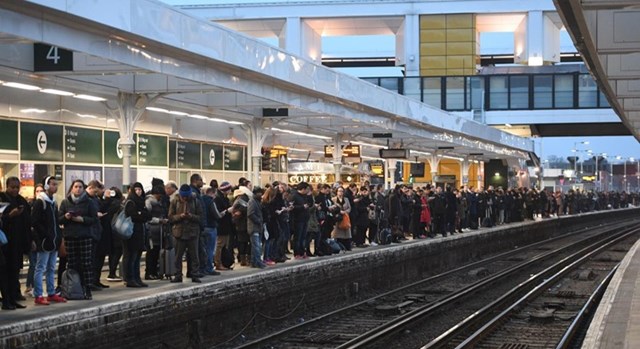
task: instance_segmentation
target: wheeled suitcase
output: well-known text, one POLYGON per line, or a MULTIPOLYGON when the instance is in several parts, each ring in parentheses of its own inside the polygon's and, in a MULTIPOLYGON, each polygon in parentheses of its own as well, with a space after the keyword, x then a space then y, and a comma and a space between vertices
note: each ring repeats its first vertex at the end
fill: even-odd
POLYGON ((161 279, 165 278, 170 280, 176 273, 175 261, 176 257, 175 249, 171 246, 165 246, 164 242, 165 238, 169 239, 171 237, 165 237, 164 231, 163 229, 164 225, 161 225, 160 232, 160 242, 159 265, 159 275, 161 279), (169 247, 171 248, 164 248, 169 247))

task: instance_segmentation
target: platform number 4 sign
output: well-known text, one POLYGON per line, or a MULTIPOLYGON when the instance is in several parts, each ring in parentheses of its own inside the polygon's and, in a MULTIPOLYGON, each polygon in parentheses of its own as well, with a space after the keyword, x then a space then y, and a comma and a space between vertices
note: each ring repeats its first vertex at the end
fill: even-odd
POLYGON ((73 71, 73 52, 52 45, 36 43, 34 46, 34 72, 61 71, 73 71))

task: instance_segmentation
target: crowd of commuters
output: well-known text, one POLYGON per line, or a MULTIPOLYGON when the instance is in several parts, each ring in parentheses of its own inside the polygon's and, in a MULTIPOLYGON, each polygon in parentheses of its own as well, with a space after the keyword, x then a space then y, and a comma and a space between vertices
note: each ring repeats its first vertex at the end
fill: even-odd
POLYGON ((8 240, 0 249, 0 290, 2 294, 2 309, 11 310, 25 307, 20 301, 27 300, 21 292, 20 274, 25 256, 29 259, 26 287, 37 306, 66 301, 60 294, 59 285, 65 270, 75 270, 80 275, 85 299, 92 299, 92 293, 109 287, 100 280, 104 263, 108 259, 108 282, 123 282, 131 288, 149 287, 145 281, 168 278, 173 282, 183 282, 183 259, 186 253, 187 267, 185 277, 198 284, 206 275, 219 275, 221 270, 233 269, 232 264, 262 268, 292 259, 303 259, 331 254, 341 250, 400 241, 408 238, 425 239, 513 222, 599 210, 622 208, 640 204, 636 193, 569 191, 565 193, 523 188, 514 189, 437 186, 414 187, 399 185, 387 192, 380 185, 320 184, 315 187, 303 182, 291 187, 284 183, 275 182, 262 188, 254 187, 248 179, 241 178, 235 186, 226 181, 219 183, 214 179, 206 187, 201 176, 195 173, 188 184, 165 183, 160 179, 153 179, 150 190, 145 193, 142 183, 132 183, 126 196, 116 187, 108 189, 95 179, 86 184, 81 180, 73 180, 60 205, 53 199, 58 190, 57 179, 49 175, 35 186, 34 198, 30 202, 20 195, 20 180, 13 176, 6 180, 6 189, 0 193, 1 227, 8 240), (131 238, 123 239, 112 231, 112 220, 121 210, 134 223, 131 238), (224 264, 222 259, 225 252, 232 255, 232 263, 224 264), (143 252, 145 256, 144 278, 140 272, 143 252), (167 265, 165 251, 175 251, 167 265))

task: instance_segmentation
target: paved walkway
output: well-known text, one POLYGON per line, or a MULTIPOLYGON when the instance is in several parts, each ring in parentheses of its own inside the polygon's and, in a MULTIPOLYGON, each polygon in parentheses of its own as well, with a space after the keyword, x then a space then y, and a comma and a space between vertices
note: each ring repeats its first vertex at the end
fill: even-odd
POLYGON ((609 285, 598 308, 584 340, 582 349, 631 349, 640 348, 640 239, 635 244, 624 259, 609 285))

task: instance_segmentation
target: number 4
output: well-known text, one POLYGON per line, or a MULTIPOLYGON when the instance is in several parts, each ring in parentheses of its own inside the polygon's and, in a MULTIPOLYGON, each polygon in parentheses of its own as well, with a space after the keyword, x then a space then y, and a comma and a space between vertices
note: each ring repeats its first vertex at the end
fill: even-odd
POLYGON ((53 61, 54 64, 58 64, 58 62, 60 59, 60 57, 58 51, 58 47, 56 46, 50 46, 50 48, 47 54, 46 59, 50 60, 54 60, 53 61))

